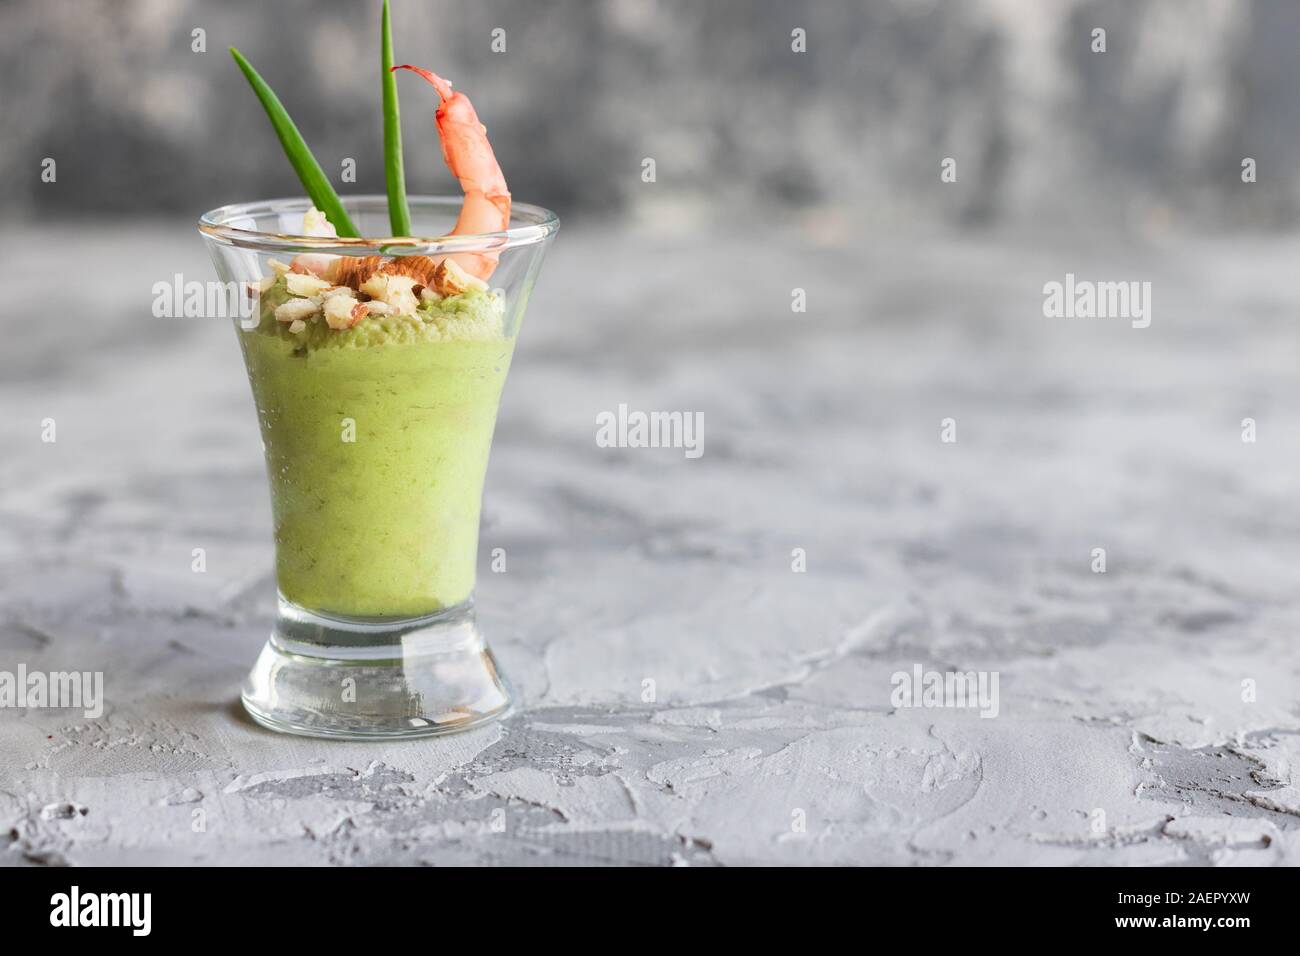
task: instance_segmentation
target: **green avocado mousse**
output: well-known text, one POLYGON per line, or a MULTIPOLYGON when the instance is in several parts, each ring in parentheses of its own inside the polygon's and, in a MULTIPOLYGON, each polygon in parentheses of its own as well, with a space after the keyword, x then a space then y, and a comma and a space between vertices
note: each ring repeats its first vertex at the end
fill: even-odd
MULTIPOLYGON (((515 342, 503 333, 503 302, 498 294, 477 286, 443 297, 427 290, 411 314, 369 313, 347 328, 331 329, 323 318, 288 318, 312 314, 313 298, 290 293, 291 284, 304 291, 307 277, 284 272, 262 294, 261 323, 239 335, 261 426, 271 487, 278 587, 285 600, 316 612, 355 617, 420 617, 467 601, 474 587, 481 495, 498 405, 515 342)), ((335 297, 354 299, 341 290, 335 297)))
MULTIPOLYGON (((439 74, 394 62, 390 13, 383 3, 379 56, 386 194, 339 197, 276 93, 236 49, 231 53, 267 116, 307 196, 232 204, 204 213, 198 224, 237 321, 237 334, 258 418, 269 481, 278 600, 271 631, 240 692, 244 708, 256 723, 280 732, 328 738, 381 739, 430 736, 465 730, 502 717, 512 709, 514 696, 477 624, 475 593, 483 487, 498 409, 522 317, 559 219, 543 207, 514 203, 482 122, 467 97, 439 74), (441 156, 461 190, 458 196, 406 196, 397 97, 402 70, 413 73, 434 88, 441 156)), ((364 142, 367 130, 357 130, 349 142, 364 142)))

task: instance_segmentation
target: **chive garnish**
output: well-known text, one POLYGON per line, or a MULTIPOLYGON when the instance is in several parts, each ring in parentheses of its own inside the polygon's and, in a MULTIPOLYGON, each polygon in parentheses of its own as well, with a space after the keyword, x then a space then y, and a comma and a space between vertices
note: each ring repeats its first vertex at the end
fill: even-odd
POLYGON ((335 191, 287 112, 273 91, 237 49, 231 47, 230 52, 247 79, 265 110, 288 158, 313 203, 335 227, 341 237, 359 237, 360 233, 352 223, 335 191))
POLYGON ((411 235, 411 223, 404 178, 398 98, 395 75, 392 71, 394 57, 392 42, 389 2, 384 0, 382 18, 381 59, 385 173, 390 223, 393 236, 403 237, 411 235))

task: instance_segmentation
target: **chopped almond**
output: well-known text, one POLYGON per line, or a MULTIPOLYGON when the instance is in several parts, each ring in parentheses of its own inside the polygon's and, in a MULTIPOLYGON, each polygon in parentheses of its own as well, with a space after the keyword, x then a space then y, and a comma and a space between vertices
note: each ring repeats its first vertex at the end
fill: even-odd
POLYGON ((320 305, 310 299, 302 298, 295 298, 285 302, 275 309, 275 317, 277 321, 285 323, 306 320, 316 315, 320 310, 320 305))
POLYGON ((336 238, 338 232, 322 211, 313 206, 304 215, 303 234, 307 236, 327 237, 336 238))
POLYGON ((471 289, 487 289, 487 284, 480 279, 471 275, 458 265, 451 257, 442 260, 438 265, 433 274, 433 283, 436 290, 442 296, 459 295, 471 289))
POLYGON ((306 324, 303 320, 299 319, 291 322, 288 328, 289 332, 296 334, 300 333, 305 330, 306 324))
POLYGON ((360 302, 350 294, 328 295, 323 302, 325 320, 331 329, 344 330, 352 327, 366 315, 365 304, 360 302))
POLYGON ((404 275, 389 275, 387 289, 387 296, 381 300, 386 303, 398 314, 414 314, 419 304, 415 294, 411 291, 418 281, 414 278, 404 275))
POLYGON ((289 293, 293 295, 307 297, 319 295, 331 287, 331 283, 314 275, 290 273, 286 277, 286 287, 289 293))
POLYGON ((359 291, 370 296, 374 299, 383 301, 387 293, 389 275, 376 272, 367 278, 359 287, 359 291))
POLYGON ((271 258, 266 262, 276 275, 284 275, 290 271, 289 265, 277 259, 271 258))
POLYGON ((391 307, 392 311, 399 314, 413 314, 418 306, 418 301, 412 290, 417 280, 410 276, 375 273, 361 285, 360 291, 391 307))

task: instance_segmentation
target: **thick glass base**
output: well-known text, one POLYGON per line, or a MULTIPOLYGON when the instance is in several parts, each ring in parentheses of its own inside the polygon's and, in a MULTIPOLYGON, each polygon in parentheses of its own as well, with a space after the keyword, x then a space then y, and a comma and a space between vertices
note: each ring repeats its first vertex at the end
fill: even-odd
POLYGON ((281 599, 276 626, 243 687, 242 702, 253 719, 272 730, 308 736, 359 739, 419 737, 463 731, 502 717, 511 710, 513 695, 476 625, 472 600, 428 617, 413 619, 349 619, 317 615, 281 599))

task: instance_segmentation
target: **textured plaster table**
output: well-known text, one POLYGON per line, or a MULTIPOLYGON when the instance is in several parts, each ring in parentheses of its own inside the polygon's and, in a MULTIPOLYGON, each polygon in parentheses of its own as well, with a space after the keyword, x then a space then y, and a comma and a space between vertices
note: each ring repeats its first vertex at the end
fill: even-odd
POLYGON ((536 292, 505 399, 486 491, 478 600, 482 625, 523 700, 505 723, 444 739, 389 744, 325 742, 274 735, 248 722, 237 703, 238 685, 264 639, 273 604, 269 510, 254 416, 233 334, 223 322, 151 319, 151 285, 176 273, 207 280, 210 269, 189 224, 166 223, 110 235, 68 227, 0 239, 14 290, 0 313, 0 669, 103 671, 106 711, 0 710, 0 859, 6 863, 479 864, 1272 864, 1300 862, 1300 511, 1295 239, 1129 240, 974 234, 858 239, 822 230, 772 247, 574 228, 562 235, 536 292), (1043 285, 1065 276, 1153 282, 1153 323, 1043 317, 1043 285), (705 454, 597 447, 595 416, 618 407, 703 412, 705 454), (999 712, 893 706, 891 675, 915 668, 998 673, 999 712), (793 288, 806 289, 807 313, 790 310, 793 288), (1255 419, 1257 441, 1242 441, 1242 419, 1255 419), (505 549, 505 572, 490 570, 493 548, 505 549), (56 442, 41 441, 43 419, 56 421, 56 442), (194 548, 205 549, 206 572, 191 571, 194 548))

